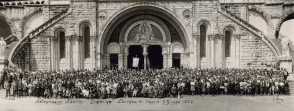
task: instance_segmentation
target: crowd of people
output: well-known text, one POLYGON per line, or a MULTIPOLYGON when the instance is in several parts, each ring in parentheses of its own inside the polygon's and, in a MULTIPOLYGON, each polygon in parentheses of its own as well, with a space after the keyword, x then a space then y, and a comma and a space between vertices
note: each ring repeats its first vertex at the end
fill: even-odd
POLYGON ((286 70, 250 69, 219 69, 215 68, 207 69, 184 69, 160 69, 138 70, 80 70, 36 71, 17 71, 5 70, 2 74, 2 87, 6 89, 6 97, 12 96, 17 97, 31 97, 54 98, 108 98, 131 97, 143 97, 154 98, 175 97, 179 97, 183 95, 253 95, 251 96, 258 95, 289 94, 289 85, 287 81, 288 72, 286 70))

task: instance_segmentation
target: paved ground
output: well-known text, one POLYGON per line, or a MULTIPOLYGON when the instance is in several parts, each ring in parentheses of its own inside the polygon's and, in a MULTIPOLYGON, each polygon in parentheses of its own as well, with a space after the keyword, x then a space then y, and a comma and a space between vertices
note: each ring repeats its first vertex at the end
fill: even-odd
POLYGON ((151 110, 156 110, 183 111, 181 110, 190 111, 294 111, 294 96, 257 96, 253 97, 249 96, 215 96, 217 97, 207 96, 202 97, 200 96, 188 96, 181 98, 167 98, 161 99, 139 98, 130 98, 108 99, 99 100, 97 99, 93 100, 89 99, 49 99, 27 98, 5 98, 3 94, 4 92, 2 89, 0 92, 0 111, 63 111, 113 111, 118 111, 151 110))

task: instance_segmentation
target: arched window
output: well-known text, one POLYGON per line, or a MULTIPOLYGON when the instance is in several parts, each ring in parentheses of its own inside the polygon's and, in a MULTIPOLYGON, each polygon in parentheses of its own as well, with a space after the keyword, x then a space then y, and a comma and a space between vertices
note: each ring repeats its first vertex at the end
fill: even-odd
POLYGON ((226 32, 225 30, 225 57, 230 57, 231 56, 231 52, 230 54, 231 51, 230 49, 231 47, 231 41, 232 35, 232 31, 227 30, 226 32))
POLYGON ((201 59, 202 57, 206 57, 206 41, 207 29, 205 25, 201 25, 200 28, 200 55, 201 59))
POLYGON ((90 58, 90 30, 89 26, 85 26, 87 27, 84 27, 83 31, 84 33, 83 32, 84 44, 84 58, 90 58))
POLYGON ((59 39, 59 45, 60 47, 59 46, 60 50, 60 59, 63 58, 65 58, 65 33, 62 31, 58 33, 59 39))

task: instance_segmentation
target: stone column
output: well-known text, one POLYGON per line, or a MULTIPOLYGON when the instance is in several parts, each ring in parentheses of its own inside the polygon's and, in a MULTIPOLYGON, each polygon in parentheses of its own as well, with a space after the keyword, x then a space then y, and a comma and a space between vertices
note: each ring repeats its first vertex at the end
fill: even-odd
POLYGON ((147 68, 147 63, 148 51, 147 52, 148 48, 148 45, 141 45, 143 46, 143 50, 144 62, 144 70, 148 69, 147 68))
POLYGON ((235 44, 236 42, 236 48, 235 46, 236 51, 236 55, 235 60, 236 66, 234 67, 239 68, 240 68, 240 58, 241 60, 240 53, 240 43, 241 35, 235 35, 236 40, 235 38, 236 41, 235 44))
POLYGON ((101 53, 96 53, 96 57, 97 61, 96 64, 97 62, 97 68, 99 69, 103 69, 102 66, 102 61, 101 63, 102 59, 101 61, 102 57, 101 59, 101 53))
POLYGON ((110 54, 105 54, 104 57, 104 63, 107 67, 108 69, 112 68, 110 66, 110 54))
POLYGON ((201 66, 200 49, 201 51, 200 46, 200 35, 199 34, 195 34, 193 35, 196 41, 196 50, 195 51, 196 55, 195 53, 196 57, 196 68, 200 68, 201 66))
POLYGON ((124 68, 123 65, 124 54, 118 54, 118 69, 123 69, 124 68))
POLYGON ((172 67, 172 53, 168 53, 167 56, 167 67, 170 68, 172 67))
POLYGON ((125 46, 124 49, 124 69, 127 69, 128 67, 128 55, 129 53, 128 52, 129 46, 125 46))
POLYGON ((222 68, 226 67, 226 63, 225 50, 225 35, 222 35, 221 38, 220 42, 221 40, 221 60, 222 58, 221 63, 222 65, 221 66, 222 68))
POLYGON ((94 69, 95 67, 96 62, 95 59, 96 48, 95 47, 96 36, 91 36, 90 39, 90 54, 91 64, 91 68, 94 69))
POLYGON ((73 35, 72 38, 73 44, 72 49, 73 47, 72 54, 72 59, 73 61, 72 60, 73 69, 81 69, 81 57, 80 42, 79 43, 81 36, 79 36, 73 35))
POLYGON ((168 59, 167 61, 167 52, 168 54, 167 46, 165 45, 160 46, 162 47, 162 51, 163 61, 163 69, 168 68, 167 63, 168 59))
POLYGON ((214 46, 215 50, 214 54, 215 54, 214 58, 215 62, 215 67, 222 67, 223 61, 222 56, 223 58, 222 53, 223 55, 222 40, 224 35, 217 35, 219 34, 215 35, 214 39, 216 39, 214 41, 215 45, 214 46))
POLYGON ((70 66, 72 65, 71 60, 72 59, 71 52, 71 36, 65 36, 66 42, 66 61, 67 69, 71 70, 72 67, 70 66))
POLYGON ((210 47, 209 53, 210 52, 209 56, 210 54, 209 59, 209 63, 211 68, 213 68, 215 64, 214 61, 215 63, 214 56, 215 56, 214 51, 215 51, 214 48, 214 35, 208 35, 208 39, 210 42, 210 46, 209 44, 210 47))
POLYGON ((56 50, 55 42, 57 42, 57 37, 55 36, 51 36, 49 37, 50 39, 50 50, 51 54, 50 52, 51 56, 50 54, 51 58, 50 57, 51 65, 51 70, 56 70, 57 69, 56 64, 56 54, 55 50, 56 50))

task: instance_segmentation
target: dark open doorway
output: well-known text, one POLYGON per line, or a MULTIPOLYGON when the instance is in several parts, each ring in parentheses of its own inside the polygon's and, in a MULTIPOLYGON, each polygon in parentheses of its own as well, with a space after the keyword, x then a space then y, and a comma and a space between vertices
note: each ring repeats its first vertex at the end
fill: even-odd
POLYGON ((162 69, 163 65, 163 62, 162 49, 160 45, 150 45, 148 48, 148 52, 149 64, 149 68, 156 69, 162 69))
POLYGON ((117 69, 118 67, 118 54, 110 54, 110 68, 113 69, 117 69))
POLYGON ((172 67, 175 68, 180 68, 181 67, 180 64, 181 64, 180 55, 182 54, 178 53, 173 53, 172 58, 172 67))
POLYGON ((128 63, 128 68, 130 69, 134 69, 136 68, 132 67, 133 59, 134 57, 138 57, 139 59, 139 63, 138 67, 139 65, 138 69, 144 69, 144 61, 143 50, 142 46, 138 45, 131 45, 129 48, 128 63))

